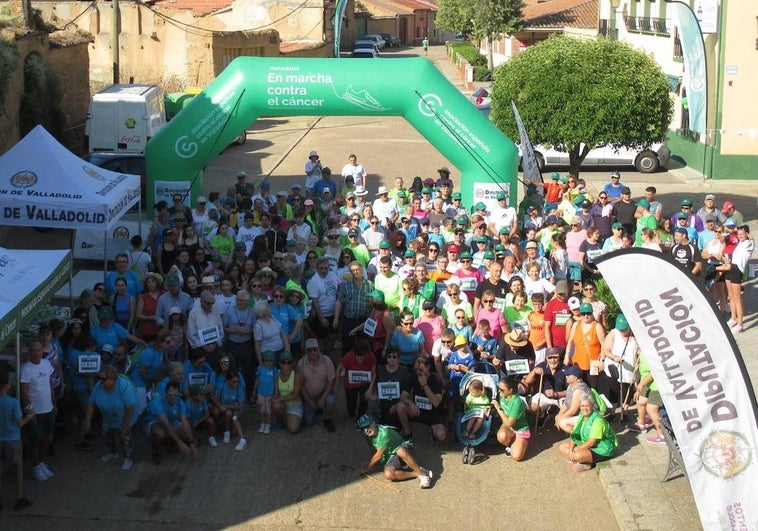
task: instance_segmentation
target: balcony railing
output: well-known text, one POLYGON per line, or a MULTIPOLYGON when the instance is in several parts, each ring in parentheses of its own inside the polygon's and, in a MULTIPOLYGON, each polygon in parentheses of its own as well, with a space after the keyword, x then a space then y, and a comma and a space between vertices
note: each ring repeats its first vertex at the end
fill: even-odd
POLYGON ((658 35, 669 35, 667 19, 647 17, 639 17, 625 16, 624 19, 627 31, 634 32, 639 32, 652 33, 658 35))

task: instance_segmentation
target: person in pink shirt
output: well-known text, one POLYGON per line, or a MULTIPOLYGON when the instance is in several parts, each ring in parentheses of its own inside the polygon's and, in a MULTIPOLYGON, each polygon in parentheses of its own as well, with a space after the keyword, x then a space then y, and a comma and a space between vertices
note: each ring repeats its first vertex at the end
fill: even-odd
POLYGON ((581 273, 582 269, 580 253, 579 249, 581 245, 586 239, 587 235, 586 230, 582 229, 582 220, 578 217, 574 217, 571 224, 571 230, 567 232, 565 236, 566 244, 566 249, 569 261, 569 280, 579 283, 581 282, 581 273))
POLYGON ((466 296, 470 304, 473 304, 477 286, 484 280, 479 270, 472 267, 472 256, 470 252, 466 251, 466 252, 461 253, 460 260, 461 267, 453 274, 461 279, 461 290, 466 296))
POLYGON ((425 342, 424 347, 426 353, 431 353, 435 341, 439 339, 446 328, 445 320, 439 315, 435 313, 435 304, 431 301, 427 300, 422 303, 421 315, 415 319, 413 326, 422 332, 425 342))
POLYGON ((508 324, 502 311, 498 310, 495 306, 495 292, 491 290, 485 290, 482 294, 482 304, 477 310, 475 318, 477 325, 483 320, 487 320, 490 325, 490 330, 493 337, 499 340, 503 337, 503 335, 509 332, 508 324))

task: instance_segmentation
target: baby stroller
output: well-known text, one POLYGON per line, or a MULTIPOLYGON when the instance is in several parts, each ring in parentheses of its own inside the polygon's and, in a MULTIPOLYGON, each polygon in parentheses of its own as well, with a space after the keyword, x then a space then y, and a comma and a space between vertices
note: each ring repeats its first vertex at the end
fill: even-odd
MULTIPOLYGON (((492 422, 492 415, 484 413, 489 410, 489 408, 476 408, 469 412, 462 411, 458 417, 456 425, 456 437, 464 446, 461 457, 463 464, 474 464, 476 452, 476 447, 488 438, 492 422), (475 434, 469 437, 465 437, 464 428, 469 419, 483 414, 482 424, 475 434)), ((496 369, 491 363, 481 361, 474 364, 473 369, 465 374, 461 380, 459 386, 460 397, 464 404, 469 393, 469 388, 474 381, 481 381, 489 403, 493 398, 497 397, 499 377, 496 369)))

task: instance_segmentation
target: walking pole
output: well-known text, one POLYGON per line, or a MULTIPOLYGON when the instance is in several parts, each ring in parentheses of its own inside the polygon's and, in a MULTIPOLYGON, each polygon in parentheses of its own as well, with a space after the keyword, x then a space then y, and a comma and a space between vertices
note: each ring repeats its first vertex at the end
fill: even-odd
MULTIPOLYGON (((538 409, 535 421, 534 431, 536 433, 539 421, 540 415, 539 399, 538 397, 537 403, 538 409)), ((540 376, 538 392, 537 395, 541 394, 542 390, 544 374, 544 369, 540 376)))

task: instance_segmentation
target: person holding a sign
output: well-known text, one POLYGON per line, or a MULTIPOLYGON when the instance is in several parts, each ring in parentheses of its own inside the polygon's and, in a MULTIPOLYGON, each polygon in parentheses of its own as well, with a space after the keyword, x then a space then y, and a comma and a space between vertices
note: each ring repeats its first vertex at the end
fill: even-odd
POLYGON ((90 432, 91 420, 96 406, 102 415, 103 430, 107 451, 100 461, 109 462, 119 458, 116 449, 116 437, 121 438, 123 458, 122 470, 127 471, 133 467, 133 445, 132 428, 136 423, 139 416, 137 410, 138 403, 136 389, 128 379, 120 376, 112 365, 105 365, 97 375, 98 381, 95 385, 90 396, 82 428, 82 434, 90 432))
MULTIPOLYGON (((189 388, 193 385, 200 385, 204 386, 209 394, 214 393, 214 372, 211 366, 208 362, 208 358, 204 351, 198 349, 191 351, 189 359, 184 362, 183 367, 183 382, 181 386, 182 393, 186 397, 189 388)), ((169 373, 169 382, 173 380, 169 373)), ((162 388, 159 384, 158 389, 162 388)))
POLYGON ((337 367, 337 375, 342 378, 346 397, 346 408, 348 416, 355 418, 365 413, 368 406, 368 400, 372 394, 372 390, 376 380, 376 358, 370 350, 370 344, 366 338, 360 338, 355 341, 354 347, 344 355, 337 367))
POLYGON ((501 419, 502 424, 497 433, 497 441, 505 447, 505 455, 516 461, 520 461, 524 459, 531 436, 525 404, 518 395, 518 383, 516 377, 508 376, 498 383, 499 397, 492 400, 492 406, 501 419))
POLYGON ((441 379, 435 374, 431 372, 431 359, 424 355, 416 357, 411 376, 406 382, 396 409, 397 415, 405 439, 411 438, 411 420, 423 423, 429 426, 432 432, 433 440, 441 442, 447 438, 447 430, 444 423, 443 402, 443 385, 441 379))
POLYGON ((161 452, 161 446, 164 440, 173 440, 184 455, 197 454, 196 442, 193 431, 186 416, 186 406, 180 395, 179 384, 173 381, 168 381, 164 395, 155 396, 150 402, 142 421, 145 433, 152 439, 152 458, 155 464, 159 465, 162 461, 161 452))
POLYGON ((200 297, 199 306, 195 306, 189 313, 187 324, 187 336, 191 349, 201 350, 205 354, 209 356, 214 356, 223 344, 224 332, 223 322, 220 309, 215 306, 216 299, 211 291, 207 290, 202 290, 200 297))

